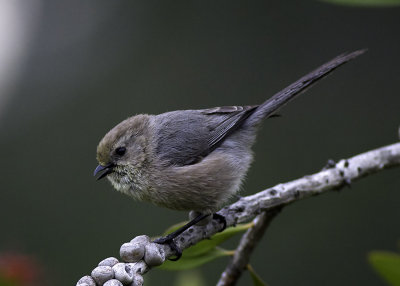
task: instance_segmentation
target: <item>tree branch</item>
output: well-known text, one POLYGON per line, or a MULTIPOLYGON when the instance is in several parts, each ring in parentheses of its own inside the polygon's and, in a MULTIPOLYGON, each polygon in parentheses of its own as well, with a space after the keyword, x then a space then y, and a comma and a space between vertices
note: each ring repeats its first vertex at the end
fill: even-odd
MULTIPOLYGON (((268 212, 277 207, 281 207, 295 201, 326 192, 330 190, 337 190, 355 181, 364 177, 391 167, 400 166, 400 143, 396 143, 391 145, 383 147, 357 155, 351 158, 340 160, 337 164, 333 164, 317 173, 289 182, 280 184, 250 196, 244 197, 232 204, 222 209, 218 213, 226 218, 227 226, 233 226, 239 223, 247 222, 263 212, 268 212)), ((141 245, 134 239, 130 244, 135 245, 139 245, 134 249, 144 254, 140 260, 130 260, 126 259, 127 255, 123 253, 123 247, 121 247, 121 256, 125 261, 134 262, 124 265, 132 271, 134 275, 142 275, 148 271, 152 266, 160 265, 165 259, 174 255, 174 251, 167 245, 162 245, 151 243, 147 239, 142 239, 143 243, 141 245), (156 254, 157 257, 150 256, 149 253, 156 254)), ((221 228, 221 224, 214 220, 205 226, 194 226, 190 228, 175 239, 176 245, 183 250, 217 233, 221 228)), ((96 285, 86 282, 94 279, 90 276, 84 276, 77 285, 96 285)), ((116 265, 111 263, 101 267, 111 267, 107 269, 108 277, 116 276, 108 270, 115 270, 116 265)), ((251 232, 250 230, 245 234, 250 236, 251 232)), ((142 285, 137 283, 132 285, 142 285)))
POLYGON ((230 262, 227 266, 225 270, 222 274, 217 286, 226 286, 235 285, 237 281, 240 277, 242 273, 246 268, 250 260, 250 257, 254 249, 262 237, 267 228, 272 220, 279 212, 281 208, 277 206, 276 208, 263 212, 259 215, 253 220, 253 226, 247 230, 245 234, 243 235, 237 248, 230 262))

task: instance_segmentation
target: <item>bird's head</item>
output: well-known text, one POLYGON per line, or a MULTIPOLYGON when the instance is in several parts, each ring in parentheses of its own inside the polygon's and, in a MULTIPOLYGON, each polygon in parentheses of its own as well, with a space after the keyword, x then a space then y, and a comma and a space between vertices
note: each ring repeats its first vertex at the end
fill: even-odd
POLYGON ((94 176, 99 175, 97 180, 107 177, 117 189, 125 187, 135 181, 135 177, 141 170, 147 158, 147 145, 149 133, 148 131, 149 119, 149 115, 137 115, 124 120, 108 132, 99 143, 97 149, 97 160, 99 164, 94 171, 94 176))

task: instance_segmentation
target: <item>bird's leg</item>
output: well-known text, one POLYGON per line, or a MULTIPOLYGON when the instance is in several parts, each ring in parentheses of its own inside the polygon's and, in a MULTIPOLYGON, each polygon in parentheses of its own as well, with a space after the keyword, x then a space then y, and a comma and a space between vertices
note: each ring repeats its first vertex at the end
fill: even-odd
POLYGON ((174 241, 174 239, 186 230, 197 223, 209 216, 211 214, 200 214, 192 220, 177 230, 167 235, 167 236, 156 239, 156 240, 153 241, 158 244, 168 244, 172 250, 173 249, 176 253, 176 258, 170 259, 170 260, 174 261, 178 260, 181 256, 182 254, 182 250, 178 247, 174 241))
POLYGON ((218 231, 221 232, 225 230, 227 225, 226 218, 224 216, 217 213, 214 213, 213 215, 213 219, 217 220, 218 221, 223 224, 223 226, 221 230, 218 231))

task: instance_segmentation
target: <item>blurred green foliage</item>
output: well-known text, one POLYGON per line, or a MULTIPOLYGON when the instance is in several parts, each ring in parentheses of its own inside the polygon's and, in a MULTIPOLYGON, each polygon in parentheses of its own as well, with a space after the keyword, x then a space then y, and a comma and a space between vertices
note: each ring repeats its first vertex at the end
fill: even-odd
MULTIPOLYGON (((182 257, 177 261, 171 261, 167 260, 162 266, 158 267, 165 270, 175 270, 180 271, 192 269, 199 267, 220 257, 229 256, 233 255, 234 251, 226 250, 218 246, 227 240, 238 234, 242 233, 246 230, 253 226, 252 222, 245 224, 241 224, 234 227, 230 227, 223 231, 214 235, 209 240, 204 240, 184 251, 182 257)), ((185 271, 178 275, 178 279, 177 286, 184 285, 203 285, 202 278, 200 272, 187 272, 185 271)), ((249 264, 247 268, 254 286, 267 286, 267 285, 249 264)), ((165 231, 163 236, 176 230, 188 222, 182 222, 172 226, 165 231)))
POLYGON ((267 285, 255 271, 251 265, 249 265, 248 264, 247 269, 249 272, 254 286, 267 286, 267 285))
POLYGON ((184 271, 180 272, 177 275, 176 282, 175 280, 174 286, 205 286, 207 285, 205 281, 204 277, 200 271, 196 269, 197 270, 184 271))
POLYGON ((389 285, 394 286, 400 286, 400 255, 392 252, 382 251, 373 251, 369 253, 368 258, 369 262, 374 269, 389 285))

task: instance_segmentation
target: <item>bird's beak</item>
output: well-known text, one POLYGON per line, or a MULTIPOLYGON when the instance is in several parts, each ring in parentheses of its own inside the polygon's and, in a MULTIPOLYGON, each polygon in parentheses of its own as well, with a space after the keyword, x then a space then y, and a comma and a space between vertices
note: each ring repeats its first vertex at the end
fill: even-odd
POLYGON ((101 172, 103 173, 96 179, 99 180, 105 177, 113 171, 114 164, 111 163, 105 166, 101 165, 99 165, 97 166, 94 172, 94 176, 101 172))

